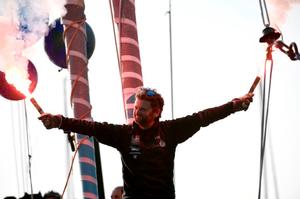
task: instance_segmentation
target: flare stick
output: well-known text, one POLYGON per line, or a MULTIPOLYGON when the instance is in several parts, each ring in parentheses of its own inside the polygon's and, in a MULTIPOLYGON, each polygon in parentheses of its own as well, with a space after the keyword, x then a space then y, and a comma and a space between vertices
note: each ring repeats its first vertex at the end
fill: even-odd
POLYGON ((45 112, 43 110, 34 98, 32 98, 34 97, 30 98, 30 100, 33 105, 41 115, 42 114, 45 112))
POLYGON ((257 76, 254 81, 251 87, 252 88, 250 88, 248 93, 253 93, 260 80, 260 78, 261 77, 257 76))

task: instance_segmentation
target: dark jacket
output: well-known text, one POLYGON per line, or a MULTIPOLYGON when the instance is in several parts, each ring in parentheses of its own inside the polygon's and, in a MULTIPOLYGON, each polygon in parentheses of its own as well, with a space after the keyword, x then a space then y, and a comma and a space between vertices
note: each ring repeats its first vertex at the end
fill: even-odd
POLYGON ((149 129, 145 130, 141 129, 135 123, 128 125, 119 125, 89 121, 66 118, 63 118, 61 127, 59 128, 66 130, 95 137, 100 143, 108 145, 115 148, 120 152, 122 161, 125 199, 175 199, 175 192, 173 180, 173 175, 175 151, 178 144, 183 142, 199 131, 200 127, 204 127, 216 121, 224 118, 233 113, 233 103, 229 102, 221 106, 208 109, 178 119, 163 121, 159 121, 149 129))

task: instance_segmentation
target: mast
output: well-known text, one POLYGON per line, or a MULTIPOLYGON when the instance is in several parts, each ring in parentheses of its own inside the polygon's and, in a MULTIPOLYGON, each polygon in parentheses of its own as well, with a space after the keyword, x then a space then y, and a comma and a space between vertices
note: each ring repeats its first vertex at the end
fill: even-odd
POLYGON ((118 26, 119 34, 119 45, 120 69, 120 73, 122 84, 122 88, 124 107, 127 123, 133 123, 133 111, 135 99, 135 94, 137 89, 143 85, 142 71, 140 57, 138 40, 138 36, 135 11, 135 0, 113 0, 114 14, 114 18, 115 22, 118 26))
MULTIPOLYGON (((67 66, 70 72, 72 88, 71 97, 71 102, 73 109, 75 119, 76 118, 88 120, 92 120, 91 113, 91 109, 89 93, 88 70, 88 63, 86 41, 87 38, 86 33, 86 27, 84 9, 85 9, 84 0, 67 0, 67 4, 65 5, 67 12, 63 18, 65 42, 67 58, 67 66)), ((101 169, 100 156, 98 143, 91 137, 88 138, 83 135, 77 134, 78 143, 82 143, 79 149, 79 158, 83 191, 83 197, 86 199, 93 199, 104 198, 103 189, 102 172, 96 169, 101 169), (101 196, 98 196, 100 192, 101 196), (80 141, 86 139, 82 142, 80 141)))

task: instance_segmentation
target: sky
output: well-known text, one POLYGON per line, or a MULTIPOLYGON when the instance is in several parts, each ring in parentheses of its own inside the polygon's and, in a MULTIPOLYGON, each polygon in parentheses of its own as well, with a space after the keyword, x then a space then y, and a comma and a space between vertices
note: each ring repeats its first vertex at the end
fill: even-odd
MULTIPOLYGON (((172 119, 172 101, 174 118, 180 117, 207 108, 223 104, 246 93, 257 75, 262 76, 266 54, 266 43, 258 43, 264 28, 258 1, 234 0, 196 1, 198 0, 171 1, 172 30, 172 41, 173 101, 171 96, 169 11, 170 1, 160 0, 138 0, 136 4, 136 15, 144 86, 157 89, 165 98, 165 105, 161 120, 172 119)), ((261 138, 262 82, 255 91, 254 101, 246 112, 239 112, 200 130, 197 134, 178 146, 175 161, 175 184, 177 198, 236 199, 248 199, 257 197, 259 184, 259 167, 261 138)), ((62 192, 73 155, 64 134, 58 130, 46 130, 37 118, 39 114, 28 100, 12 101, 0 97, 1 142, 0 151, 3 162, 0 166, 0 199, 8 195, 21 196, 26 192, 30 193, 29 167, 31 170, 33 192, 45 193, 50 190, 62 192), (31 167, 29 166, 28 153, 31 157, 31 167)), ((262 198, 275 198, 296 199, 300 198, 300 158, 299 154, 300 130, 299 126, 300 94, 300 61, 290 61, 288 56, 274 48, 272 82, 270 94, 269 114, 262 191, 262 198)), ((89 61, 89 80, 93 120, 121 124, 125 122, 120 80, 109 5, 108 1, 98 1, 86 1, 85 15, 94 32, 96 39, 95 51, 89 61)), ((36 31, 37 38, 23 40, 31 42, 20 43, 20 40, 8 40, 1 36, 0 71, 4 70, 6 61, 12 56, 7 53, 7 47, 29 59, 36 67, 38 74, 38 83, 34 93, 35 98, 46 112, 73 116, 70 104, 70 83, 67 69, 62 71, 49 60, 44 48, 42 31, 36 31)), ((294 42, 300 45, 300 1, 267 1, 272 26, 281 30, 285 44, 294 42)), ((100 150, 105 194, 108 199, 114 187, 122 184, 121 164, 118 152, 110 147, 100 144, 100 150)), ((65 198, 82 198, 82 194, 78 165, 75 165, 65 198)), ((46 12, 39 12, 41 21, 49 10, 49 22, 55 21, 65 11, 60 8, 62 1, 56 6, 43 0, 46 12)), ((7 17, 15 16, 0 4, 1 24, 7 24, 7 17)), ((14 29, 0 29, 2 35, 9 30, 13 39, 16 33, 14 29)), ((8 0, 1 3, 13 2, 8 0)))

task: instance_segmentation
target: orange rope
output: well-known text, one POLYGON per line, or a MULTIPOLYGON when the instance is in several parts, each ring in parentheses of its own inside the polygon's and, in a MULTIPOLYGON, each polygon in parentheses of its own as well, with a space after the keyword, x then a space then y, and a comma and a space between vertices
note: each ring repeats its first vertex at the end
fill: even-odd
MULTIPOLYGON (((72 35, 67 47, 66 54, 66 61, 67 67, 69 67, 70 61, 70 47, 71 47, 76 35, 77 35, 83 23, 85 23, 85 19, 81 20, 73 21, 71 24, 67 25, 64 31, 63 36, 63 37, 65 41, 66 33, 74 24, 78 24, 78 26, 72 35)), ((63 199, 64 194, 66 190, 70 177, 76 155, 81 145, 85 140, 89 138, 88 136, 84 138, 83 138, 78 145, 73 156, 71 166, 68 175, 61 198, 63 199)), ((72 85, 72 87, 70 97, 71 107, 72 105, 72 100, 74 95, 74 91, 79 81, 79 79, 82 75, 87 69, 82 67, 81 71, 80 72, 76 77, 72 85)), ((83 119, 84 118, 91 113, 92 106, 90 106, 88 111, 83 114, 79 117, 79 119, 83 119)))
MULTIPOLYGON (((80 20, 74 21, 71 24, 67 25, 65 30, 64 31, 63 36, 65 40, 66 34, 66 32, 69 31, 70 28, 73 27, 74 24, 78 24, 78 27, 77 25, 76 30, 72 35, 67 47, 66 58, 66 62, 68 67, 69 66, 70 58, 70 48, 75 38, 75 37, 78 33, 80 29, 80 27, 84 22, 85 24, 85 19, 80 20)), ((74 91, 76 87, 80 77, 81 77, 84 72, 86 72, 87 69, 86 68, 82 68, 80 72, 76 77, 73 84, 72 85, 71 93, 70 98, 70 103, 72 107, 72 100, 74 96, 74 91)), ((86 118, 84 117, 90 113, 91 113, 91 107, 89 107, 89 109, 86 113, 81 116, 80 115, 80 119, 86 118)))
POLYGON ((72 106, 72 100, 74 96, 74 91, 77 85, 77 83, 78 83, 80 78, 85 71, 84 69, 86 68, 82 68, 79 74, 77 74, 77 75, 72 86, 70 97, 70 102, 72 106))
POLYGON ((86 137, 82 139, 78 145, 72 158, 71 166, 68 174, 67 180, 64 187, 62 194, 61 199, 63 199, 63 197, 65 193, 68 183, 70 179, 71 173, 73 169, 74 161, 75 159, 79 149, 81 145, 84 141, 88 139, 88 136, 86 136, 86 137))
POLYGON ((66 26, 66 30, 65 28, 63 35, 64 40, 66 36, 66 32, 72 27, 73 27, 74 24, 78 24, 78 27, 76 27, 76 31, 73 34, 67 47, 66 58, 66 63, 68 67, 70 59, 70 56, 69 51, 70 47, 72 44, 75 37, 78 33, 79 29, 80 31, 80 27, 84 22, 85 24, 85 19, 81 19, 83 20, 72 21, 72 23, 66 26))

